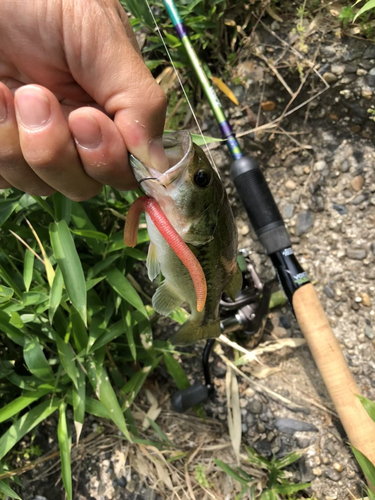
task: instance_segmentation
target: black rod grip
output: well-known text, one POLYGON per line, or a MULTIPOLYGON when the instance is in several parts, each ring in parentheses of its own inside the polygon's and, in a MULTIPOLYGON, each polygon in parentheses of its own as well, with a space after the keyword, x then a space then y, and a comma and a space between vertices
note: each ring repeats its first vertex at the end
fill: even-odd
POLYGON ((251 223, 259 239, 265 248, 268 254, 270 254, 288 247, 291 245, 290 240, 281 215, 272 194, 256 160, 247 156, 243 157, 234 161, 231 167, 230 176, 233 181, 247 213, 251 223))
POLYGON ((209 391, 206 385, 199 384, 194 384, 188 388, 183 390, 178 391, 171 396, 171 401, 173 408, 176 412, 183 413, 189 409, 199 404, 204 402, 208 399, 209 395, 209 391))

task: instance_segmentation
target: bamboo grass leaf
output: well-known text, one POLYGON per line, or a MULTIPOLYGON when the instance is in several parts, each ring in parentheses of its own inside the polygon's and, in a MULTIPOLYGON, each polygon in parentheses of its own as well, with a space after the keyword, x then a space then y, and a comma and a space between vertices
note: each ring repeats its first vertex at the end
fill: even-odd
POLYGON ((56 397, 54 400, 47 400, 37 406, 25 414, 12 425, 0 438, 0 460, 14 447, 16 443, 41 422, 52 414, 59 406, 59 401, 56 397))
POLYGON ((71 234, 65 221, 50 224, 50 236, 52 245, 56 259, 61 269, 66 289, 69 297, 73 305, 81 316, 86 326, 87 324, 87 299, 85 279, 81 263, 71 234))
POLYGON ((361 452, 352 446, 351 447, 351 448, 364 474, 368 480, 371 484, 375 484, 375 465, 371 463, 371 461, 361 452))
POLYGON ((13 489, 11 488, 6 480, 0 480, 0 493, 4 495, 6 497, 15 498, 13 499, 21 500, 21 499, 13 489))
POLYGON ((368 414, 373 421, 375 422, 375 402, 372 401, 362 396, 357 395, 357 397, 360 401, 368 414))
POLYGON ((68 226, 71 219, 72 201, 65 196, 61 193, 58 192, 54 194, 53 199, 55 213, 55 217, 56 221, 64 220, 68 226))
POLYGON ((114 290, 117 293, 124 299, 138 310, 147 318, 148 318, 147 312, 141 299, 136 291, 124 275, 116 268, 107 271, 106 276, 107 281, 114 290))
POLYGON ((130 310, 126 311, 124 307, 124 304, 122 304, 121 307, 122 314, 124 326, 129 348, 131 353, 134 360, 134 362, 137 358, 137 356, 136 347, 134 339, 133 328, 132 316, 130 310))
POLYGON ((312 485, 309 483, 300 483, 298 484, 278 485, 274 486, 273 489, 275 493, 287 495, 309 488, 312 485))
POLYGON ((59 446, 60 450, 61 464, 61 470, 62 478, 68 500, 72 500, 72 486, 71 463, 70 453, 71 451, 71 440, 68 427, 66 416, 66 404, 63 402, 61 402, 59 408, 58 437, 59 446))
POLYGON ((111 419, 118 427, 127 439, 131 442, 131 439, 125 420, 123 412, 121 408, 114 390, 111 384, 107 373, 103 365, 102 365, 95 359, 90 360, 86 366, 89 378, 90 381, 99 400, 104 406, 108 412, 111 419))
POLYGON ((28 292, 30 287, 33 275, 33 270, 35 257, 33 253, 28 249, 26 249, 24 257, 24 263, 23 276, 26 292, 28 292))
POLYGON ((8 302, 13 296, 14 292, 12 288, 4 286, 5 285, 0 285, 0 304, 6 302, 8 302))
POLYGON ((165 352, 164 355, 164 361, 167 368, 170 374, 174 380, 179 390, 182 390, 186 388, 190 387, 190 383, 185 372, 179 362, 170 354, 165 352))
POLYGON ((76 444, 78 444, 84 421, 85 411, 86 389, 86 377, 81 367, 78 367, 78 381, 78 387, 73 389, 73 401, 74 423, 76 431, 76 444))
POLYGON ((35 338, 25 339, 25 342, 23 353, 25 362, 29 370, 33 375, 42 380, 50 381, 54 378, 54 374, 45 356, 41 345, 38 339, 35 338))
POLYGON ((77 229, 75 230, 71 230, 72 232, 73 233, 79 236, 86 238, 90 238, 95 240, 104 241, 108 241, 108 237, 107 235, 103 233, 98 231, 81 229, 77 229))
POLYGON ((222 461, 218 459, 214 459, 214 463, 219 467, 227 474, 237 481, 244 485, 247 485, 249 481, 248 481, 242 477, 232 468, 228 465, 222 461))
POLYGON ((76 389, 78 386, 77 376, 78 377, 77 371, 77 367, 75 361, 76 355, 71 346, 64 341, 56 332, 54 336, 56 343, 60 360, 63 367, 70 378, 73 382, 76 389))
POLYGON ((70 318, 72 323, 72 330, 74 342, 77 352, 81 352, 82 350, 86 349, 88 342, 88 337, 87 330, 83 321, 77 310, 72 306, 70 318))
POLYGON ((15 399, 2 408, 0 410, 0 423, 5 421, 12 417, 18 413, 31 404, 50 392, 50 389, 40 389, 35 391, 26 391, 19 397, 15 399))
POLYGON ((52 324, 55 313, 60 304, 62 296, 64 281, 63 274, 62 276, 61 267, 57 266, 49 298, 49 320, 50 324, 52 324))

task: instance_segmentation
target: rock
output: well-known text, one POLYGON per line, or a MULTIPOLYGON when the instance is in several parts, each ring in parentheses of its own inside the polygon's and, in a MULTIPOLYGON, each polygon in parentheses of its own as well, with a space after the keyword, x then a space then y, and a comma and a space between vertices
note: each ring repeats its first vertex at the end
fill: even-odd
POLYGON ((269 442, 266 440, 261 440, 256 443, 254 447, 259 454, 267 458, 271 458, 272 456, 272 451, 270 442, 269 442))
POLYGON ((313 474, 318 477, 322 476, 323 472, 321 468, 317 467, 312 469, 313 474))
POLYGON ((336 75, 330 72, 325 72, 322 76, 325 81, 329 84, 337 82, 338 78, 336 75))
POLYGON ((329 285, 325 285, 323 289, 324 292, 327 297, 333 299, 335 296, 335 292, 329 285))
POLYGON ((353 178, 351 182, 351 186, 354 191, 360 191, 362 188, 364 184, 364 178, 360 175, 358 175, 353 178))
POLYGON ((337 454, 337 450, 333 442, 332 441, 328 441, 325 446, 325 447, 333 457, 334 456, 337 454))
POLYGON ((375 337, 374 333, 371 327, 372 326, 370 326, 366 324, 365 327, 365 334, 368 339, 373 340, 375 337))
POLYGON ((324 471, 324 475, 329 479, 332 481, 336 482, 340 480, 341 476, 338 472, 332 469, 328 469, 324 471))
POLYGON ((254 400, 251 400, 248 406, 249 411, 254 414, 260 414, 262 410, 262 403, 258 400, 256 399, 252 399, 254 400))
POLYGON ((314 222, 314 217, 311 211, 304 211, 299 214, 297 220, 296 228, 296 232, 297 236, 300 236, 305 233, 308 229, 312 227, 314 222))
POLYGON ((362 260, 366 258, 367 254, 367 250, 363 248, 348 248, 346 251, 346 255, 349 259, 354 260, 362 260))
POLYGON ((241 229, 241 235, 245 236, 249 233, 250 229, 248 225, 246 224, 244 224, 241 229))
POLYGON ((370 296, 366 293, 361 293, 360 295, 362 299, 362 304, 367 307, 370 307, 371 305, 371 301, 370 296))
POLYGON ((333 464, 333 468, 338 472, 342 472, 343 470, 343 465, 340 463, 336 462, 333 464))
POLYGON ((374 59, 375 57, 375 46, 374 44, 370 44, 366 49, 363 54, 363 59, 374 59))
POLYGON ((368 100, 371 100, 372 98, 373 92, 371 88, 367 87, 363 87, 361 92, 361 96, 364 98, 368 100))
POLYGON ((282 214, 284 219, 290 219, 293 217, 294 211, 294 205, 290 204, 286 204, 283 208, 282 210, 282 214))
POLYGON ((339 76, 341 76, 345 71, 345 65, 339 64, 334 64, 332 65, 331 66, 331 72, 336 75, 339 76))
POLYGON ((334 203, 333 206, 333 207, 340 215, 344 215, 347 214, 347 208, 343 205, 339 205, 334 203))
POLYGON ((322 171, 327 168, 327 164, 324 160, 320 160, 322 161, 315 162, 313 168, 316 171, 322 171))
POLYGON ((339 167, 341 172, 344 173, 348 172, 350 168, 350 166, 347 160, 344 160, 340 165, 339 167))
POLYGON ((288 179, 285 183, 285 187, 290 190, 295 190, 296 186, 296 184, 292 179, 288 179))
POLYGON ((287 316, 283 315, 282 314, 279 318, 279 325, 285 329, 287 329, 286 330, 291 328, 291 324, 287 316))
POLYGON ((318 429, 312 424, 288 418, 280 418, 275 421, 275 427, 281 432, 287 434, 292 435, 296 432, 304 431, 305 432, 318 432, 318 429))
POLYGON ((367 84, 371 87, 375 87, 375 75, 370 74, 366 76, 366 80, 367 84))
POLYGON ((361 193, 355 197, 351 202, 352 205, 358 205, 362 203, 367 200, 367 195, 363 193, 361 193))

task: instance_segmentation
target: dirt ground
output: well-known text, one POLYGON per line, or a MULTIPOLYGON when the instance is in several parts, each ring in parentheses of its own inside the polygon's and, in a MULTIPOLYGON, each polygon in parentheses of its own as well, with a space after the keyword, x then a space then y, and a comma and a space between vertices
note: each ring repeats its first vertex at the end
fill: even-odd
MULTIPOLYGON (((261 20, 234 68, 232 88, 241 105, 236 107, 223 97, 231 121, 245 151, 258 159, 288 227, 296 255, 314 283, 351 370, 364 396, 375 400, 375 169, 374 122, 375 104, 375 45, 356 34, 340 35, 337 18, 328 9, 305 21, 304 36, 295 31, 295 18, 280 22, 270 17, 261 20)), ((264 339, 274 345, 276 338, 291 345, 267 353, 262 343, 257 352, 259 360, 243 370, 249 379, 238 377, 242 441, 267 457, 280 456, 297 449, 305 450, 303 457, 290 471, 291 481, 312 482, 305 495, 327 500, 360 498, 362 479, 321 378, 290 310, 285 306, 270 314, 264 339)), ((232 451, 227 425, 226 366, 223 353, 230 357, 231 349, 222 344, 211 358, 217 396, 204 406, 208 419, 202 422, 193 414, 184 418, 173 413, 167 396, 176 389, 162 368, 150 383, 161 409, 156 422, 180 450, 190 450, 190 461, 181 469, 173 465, 167 466, 159 456, 159 465, 147 466, 147 448, 129 446, 120 440, 116 432, 93 419, 88 422, 87 441, 75 457, 74 475, 77 498, 104 500, 117 499, 141 500, 183 498, 201 500, 211 498, 234 499, 238 487, 234 481, 214 469, 212 458, 219 458, 233 465, 237 461, 232 451), (204 464, 212 488, 196 485, 197 464, 204 464)), ((265 280, 274 277, 272 265, 254 235, 242 206, 228 178, 230 159, 222 146, 212 148, 212 154, 228 191, 238 225, 240 247, 247 248, 259 274, 265 280)), ((52 461, 23 476, 23 498, 38 500, 63 498, 57 465, 52 461)), ((182 360, 191 380, 199 380, 202 344, 190 349, 197 357, 182 360)), ((218 136, 218 130, 207 108, 202 106, 204 134, 218 136)), ((136 404, 147 411, 151 403, 149 394, 144 393, 136 404)), ((53 445, 48 429, 43 429, 47 447, 53 445)), ((160 328, 170 328, 169 322, 161 322, 160 328)))

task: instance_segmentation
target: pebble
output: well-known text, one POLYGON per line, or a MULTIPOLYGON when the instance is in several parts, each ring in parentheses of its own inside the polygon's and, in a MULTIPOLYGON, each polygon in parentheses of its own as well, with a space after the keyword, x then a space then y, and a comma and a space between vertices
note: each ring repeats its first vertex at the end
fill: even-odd
POLYGON ((293 217, 294 211, 294 205, 290 204, 286 204, 283 208, 282 210, 282 214, 284 219, 290 219, 293 217))
POLYGON ((321 468, 317 467, 315 468, 313 468, 312 471, 314 475, 319 477, 322 476, 323 472, 321 468))
POLYGON ((319 430, 312 424, 288 418, 280 418, 275 421, 275 427, 281 432, 287 434, 292 435, 296 432, 302 431, 309 432, 316 432, 319 430))
POLYGON ((316 171, 322 171, 327 168, 327 164, 326 161, 322 160, 315 162, 314 165, 313 169, 316 171))
POLYGON ((343 205, 335 204, 334 202, 333 207, 340 215, 344 215, 347 214, 347 208, 343 205))
POLYGON ((343 470, 343 465, 340 463, 336 462, 333 464, 333 468, 338 472, 342 472, 343 470))
POLYGON ((308 211, 303 211, 298 215, 296 227, 296 232, 297 236, 300 236, 313 226, 314 222, 314 217, 312 212, 308 211))
POLYGON ((364 184, 364 179, 362 176, 358 175, 353 178, 351 182, 351 186, 354 191, 360 191, 362 188, 364 184))
POLYGON ((367 307, 370 307, 371 305, 371 301, 370 296, 366 293, 361 293, 360 295, 362 299, 362 304, 367 307))
POLYGON ((288 179, 285 183, 285 187, 290 190, 295 190, 296 186, 297 186, 295 182, 291 179, 288 179))
POLYGON ((250 229, 248 225, 246 224, 244 224, 241 229, 241 233, 244 237, 245 236, 249 233, 250 229))
POLYGON ((346 250, 346 254, 349 259, 354 260, 362 260, 366 258, 367 254, 367 250, 363 248, 349 248, 346 250))
POLYGON ((283 315, 282 314, 279 318, 279 324, 282 328, 286 329, 286 330, 291 328, 291 324, 287 316, 283 315))
POLYGON ((370 339, 371 340, 373 340, 375 336, 374 337, 374 333, 371 327, 372 326, 366 325, 365 328, 365 333, 366 337, 370 339))
POLYGON ((358 205, 365 201, 367 198, 367 196, 363 193, 361 193, 355 197, 352 201, 351 204, 354 205, 358 205))
POLYGON ((332 481, 336 482, 340 480, 341 476, 338 472, 332 469, 328 469, 324 471, 324 475, 329 479, 332 481))
POLYGON ((323 78, 328 84, 333 83, 335 83, 338 79, 338 77, 334 74, 330 72, 326 72, 322 75, 323 77, 323 78))
POLYGON ((325 285, 323 289, 324 292, 327 297, 333 299, 335 296, 335 292, 329 285, 325 285))
POLYGON ((350 168, 349 162, 346 160, 344 160, 340 165, 339 167, 341 172, 344 173, 348 172, 350 168))
POLYGON ((341 76, 345 71, 345 65, 338 64, 335 64, 331 65, 331 72, 336 75, 341 76))
POLYGON ((248 405, 249 411, 254 414, 260 414, 262 410, 262 404, 259 400, 255 399, 252 399, 248 405))

